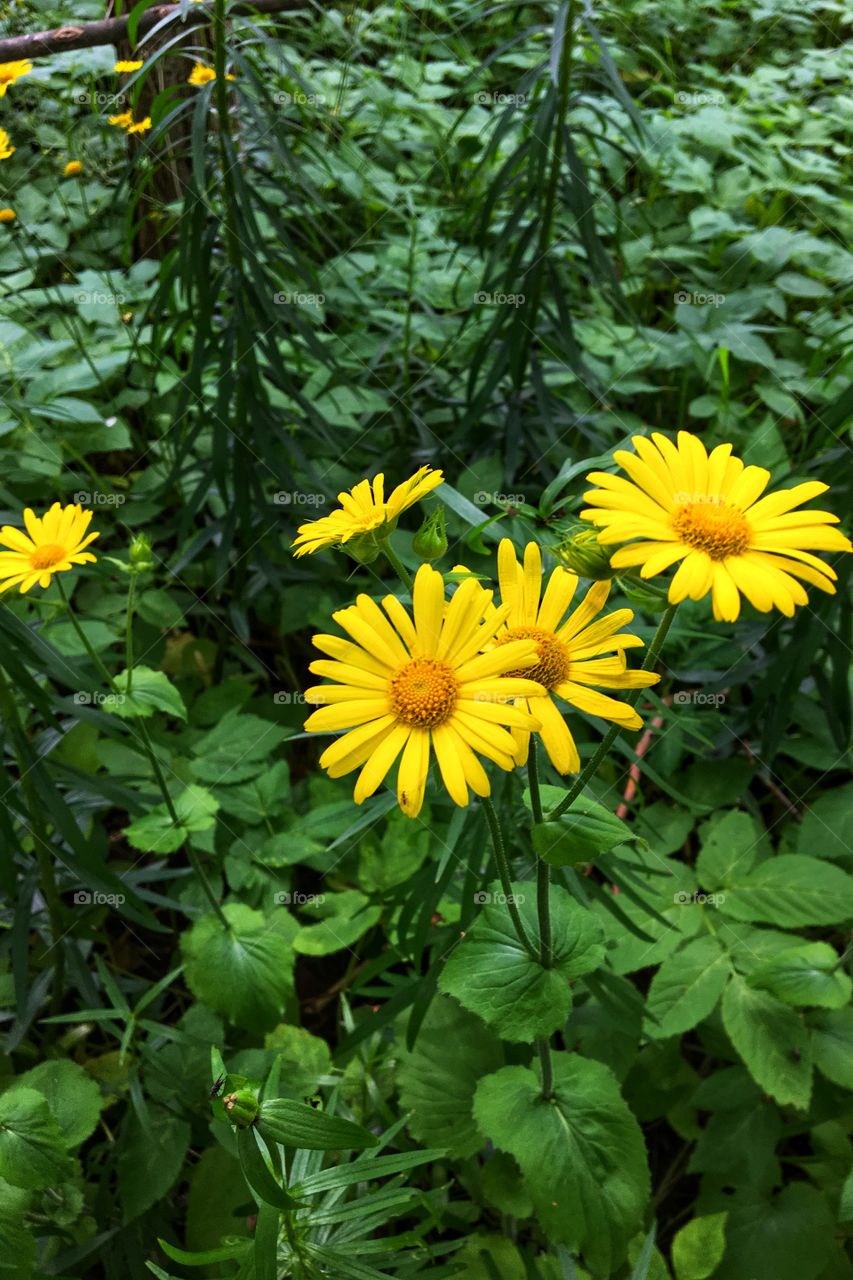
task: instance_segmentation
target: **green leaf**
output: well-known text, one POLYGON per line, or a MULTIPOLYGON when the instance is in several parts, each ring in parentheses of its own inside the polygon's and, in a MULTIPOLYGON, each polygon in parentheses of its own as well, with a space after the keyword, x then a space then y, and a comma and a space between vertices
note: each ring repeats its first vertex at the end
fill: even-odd
POLYGON ((179 821, 176 825, 165 804, 156 805, 146 814, 129 825, 125 830, 125 834, 132 845, 142 851, 162 854, 177 851, 192 833, 209 829, 215 825, 219 802, 208 790, 192 784, 173 802, 179 821))
POLYGON ((153 625, 166 630, 180 626, 185 616, 185 610, 180 606, 169 592, 161 589, 149 589, 140 594, 137 606, 139 617, 153 625))
POLYGON ((539 939, 535 883, 513 883, 512 890, 523 923, 538 955, 533 958, 518 939, 502 895, 494 884, 486 896, 490 899, 462 941, 455 948, 439 977, 439 988, 482 1019, 504 1039, 511 1041, 530 1041, 547 1036, 564 1024, 571 1006, 570 980, 597 968, 604 958, 603 929, 594 915, 580 905, 560 885, 551 887, 553 965, 545 969, 538 959, 539 939))
POLYGON ((696 862, 696 872, 700 885, 707 890, 714 890, 728 884, 736 872, 742 877, 749 872, 755 860, 760 837, 760 830, 754 818, 748 814, 734 809, 712 816, 700 829, 701 847, 696 862))
POLYGON ((416 1139, 445 1147, 451 1155, 462 1158, 473 1155, 483 1145, 472 1114, 474 1092, 480 1079, 500 1066, 504 1060, 500 1042, 480 1021, 449 998, 439 997, 433 1000, 412 1049, 400 1051, 399 1084, 401 1109, 409 1112, 408 1127, 416 1139))
POLYGON ((815 1188, 801 1180, 788 1186, 771 1200, 762 1198, 751 1201, 742 1196, 738 1198, 729 1212, 726 1228, 727 1248, 718 1273, 727 1280, 815 1280, 828 1274, 825 1269, 836 1250, 834 1239, 835 1224, 825 1199, 815 1188))
POLYGON ((208 915, 195 922, 190 931, 182 937, 186 981, 195 996, 236 1025, 255 1031, 269 1029, 279 1021, 284 1006, 293 989, 293 952, 291 943, 295 924, 283 911, 270 920, 244 904, 231 903, 222 908, 230 928, 224 929, 216 915, 208 915))
POLYGON ((723 1212, 693 1219, 677 1232, 672 1243, 672 1259, 676 1280, 706 1280, 713 1275, 723 1256, 725 1249, 725 1230, 727 1213, 723 1212))
POLYGON ((65 1144, 69 1147, 75 1147, 87 1139, 97 1126, 104 1099, 97 1084, 82 1067, 70 1059, 51 1059, 40 1064, 16 1079, 12 1089, 23 1087, 34 1090, 44 1097, 58 1126, 65 1144))
POLYGON ((26 1225, 26 1215, 32 1196, 31 1191, 12 1185, 0 1177, 0 1270, 11 1276, 11 1280, 24 1280, 32 1274, 36 1255, 36 1242, 26 1225))
POLYGON ((286 1086, 287 1092, 296 1095, 304 1095, 314 1090, 321 1076, 327 1075, 332 1069, 330 1048, 325 1041, 299 1026, 287 1024, 280 1024, 266 1035, 263 1047, 280 1055, 282 1084, 286 1086))
POLYGON ((357 1124, 291 1099, 278 1098, 263 1102, 255 1124, 260 1134, 266 1140, 301 1149, 320 1150, 364 1149, 379 1144, 376 1136, 357 1124))
POLYGON ((722 1005, 723 1023, 732 1043, 753 1077, 762 1089, 782 1105, 788 1104, 804 1109, 808 1107, 812 1082, 812 1059, 808 1035, 801 1017, 768 993, 753 989, 741 978, 735 976, 724 991, 722 1005))
POLYGON ((303 926, 297 933, 293 945, 297 952, 309 955, 327 955, 351 946, 378 922, 382 914, 382 906, 370 904, 366 896, 355 890, 348 890, 335 894, 315 896, 303 909, 308 913, 322 916, 321 923, 303 926))
POLYGON ((673 955, 664 960, 654 977, 648 991, 646 1006, 648 1018, 645 1028, 648 1035, 655 1038, 664 1038, 687 1031, 708 1016, 715 1007, 731 973, 731 963, 715 937, 701 936, 689 942, 673 955))
POLYGON ((853 878, 835 865, 801 855, 780 855, 760 864, 748 874, 733 880, 725 887, 724 913, 740 920, 763 922, 790 928, 805 925, 835 924, 853 918, 853 878))
POLYGON ((297 1207, 297 1203, 276 1179, 269 1167, 260 1148, 254 1127, 238 1129, 236 1133, 237 1147, 242 1173, 250 1187, 260 1201, 279 1209, 286 1210, 297 1207))
POLYGON ((116 679, 117 693, 102 704, 104 710, 111 711, 122 718, 149 717, 157 710, 181 719, 186 720, 186 709, 178 691, 164 672, 153 670, 144 666, 134 666, 131 693, 127 695, 127 670, 122 671, 116 679))
POLYGON ((272 721, 234 709, 223 717, 215 728, 198 740, 194 746, 193 773, 199 780, 213 784, 236 784, 256 776, 260 770, 260 762, 288 736, 288 731, 272 721))
POLYGON ((36 1189, 52 1186, 63 1177, 70 1176, 73 1166, 57 1123, 44 1096, 35 1089, 17 1086, 0 1096, 0 1176, 13 1186, 29 1189, 36 1189))
POLYGON ((514 1156, 522 1171, 541 1223, 549 1238, 581 1252, 590 1269, 610 1276, 625 1257, 629 1241, 640 1228, 651 1186, 642 1134, 610 1071, 601 1064, 575 1055, 554 1054, 554 1097, 544 1101, 538 1076, 526 1066, 509 1066, 481 1080, 474 1101, 474 1115, 484 1135, 500 1149, 514 1156))
POLYGON ((238 786, 218 788, 218 794, 224 811, 250 825, 257 825, 273 819, 287 801, 290 789, 289 768, 285 761, 277 761, 269 768, 263 767, 256 777, 238 786))
POLYGON ((791 947, 780 952, 757 967, 748 976, 748 985, 769 991, 784 1003, 795 1006, 817 1006, 829 1008, 840 1008, 848 1004, 853 993, 853 983, 848 975, 838 968, 839 958, 834 949, 826 943, 816 942, 791 947))
POLYGON ((815 1065, 826 1078, 846 1089, 853 1090, 853 1009, 849 1007, 817 1014, 813 1022, 812 1045, 815 1065))
POLYGON ((180 1175, 188 1149, 191 1130, 188 1122, 161 1107, 149 1109, 149 1125, 144 1124, 135 1110, 130 1110, 118 1155, 118 1183, 125 1223, 137 1217, 166 1195, 180 1175))
POLYGON ((425 809, 421 814, 416 830, 412 831, 412 823, 401 811, 395 810, 389 815, 384 833, 380 838, 375 831, 368 831, 360 842, 358 883, 368 893, 385 893, 390 889, 409 880, 418 870, 428 856, 431 844, 435 838, 431 833, 429 812, 425 809))
MULTIPOLYGON (((535 824, 532 831, 532 841, 537 854, 548 864, 559 867, 576 865, 589 862, 599 854, 604 853, 617 846, 637 839, 636 834, 623 822, 602 805, 584 796, 579 796, 570 810, 555 820, 535 824)), ((542 803, 548 809, 555 807, 566 793, 560 788, 548 786, 542 788, 542 803)), ((525 798, 529 805, 529 792, 525 792, 525 798)))

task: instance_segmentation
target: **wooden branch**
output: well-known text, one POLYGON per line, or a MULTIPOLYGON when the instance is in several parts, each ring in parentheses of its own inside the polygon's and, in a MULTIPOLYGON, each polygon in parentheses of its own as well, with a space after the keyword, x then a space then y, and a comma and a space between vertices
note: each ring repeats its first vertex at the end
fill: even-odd
MULTIPOLYGON (((114 44, 127 39, 128 16, 75 25, 67 25, 51 30, 0 39, 0 62, 12 61, 45 56, 65 51, 114 44)), ((305 0, 253 0, 233 6, 230 12, 267 14, 306 8, 305 0)), ((137 28, 137 42, 164 19, 179 11, 180 6, 176 4, 161 4, 143 13, 137 28)), ((207 4, 193 4, 181 26, 188 27, 209 24, 213 18, 212 6, 207 4)), ((178 24, 170 29, 177 31, 178 24)))

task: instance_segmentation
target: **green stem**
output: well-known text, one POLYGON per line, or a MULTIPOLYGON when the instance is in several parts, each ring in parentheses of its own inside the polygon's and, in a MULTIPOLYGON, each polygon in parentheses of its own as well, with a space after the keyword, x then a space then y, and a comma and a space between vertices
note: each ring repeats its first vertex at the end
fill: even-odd
POLYGON ((550 1100, 553 1095, 553 1067, 549 1041, 545 1039, 537 1040, 537 1048, 540 1060, 542 1079, 541 1097, 546 1100, 550 1100))
POLYGON ((413 590, 413 581, 408 571, 392 548, 389 540, 386 539, 382 544, 382 549, 385 556, 392 567, 400 579, 405 589, 411 594, 413 590))
POLYGON ((118 686, 102 661, 95 651, 77 619, 63 585, 61 577, 57 572, 54 579, 56 583, 68 617, 89 658, 104 678, 112 692, 119 693, 118 686))
MULTIPOLYGON (((540 945, 539 960, 544 969, 550 969, 553 965, 553 947, 550 902, 551 870, 549 865, 537 856, 537 911, 540 945)), ((543 819, 538 773, 537 749, 535 737, 531 735, 528 759, 528 774, 531 809, 535 825, 541 823, 543 819)), ((553 1069, 549 1039, 544 1038, 536 1042, 542 1073, 542 1097, 547 1100, 553 1095, 553 1069)))
POLYGON ((125 693, 128 697, 132 691, 133 659, 133 641, 132 630, 133 626, 136 579, 136 574, 132 572, 129 584, 126 611, 126 665, 127 677, 125 693))
MULTIPOLYGON (((547 816, 547 820, 553 821, 567 811, 582 792, 613 744, 622 732, 623 725, 613 724, 596 751, 564 798, 547 816)), ((646 671, 653 667, 662 648, 674 618, 677 606, 672 604, 667 606, 651 643, 646 653, 641 670, 646 671)), ((642 690, 636 689, 631 691, 626 701, 628 706, 634 708, 642 690)))
POLYGON ((520 917, 513 892, 510 868, 505 849, 501 827, 497 814, 489 797, 481 797, 481 802, 489 825, 497 868, 510 916, 517 935, 521 943, 533 958, 537 958, 536 948, 530 939, 520 917))

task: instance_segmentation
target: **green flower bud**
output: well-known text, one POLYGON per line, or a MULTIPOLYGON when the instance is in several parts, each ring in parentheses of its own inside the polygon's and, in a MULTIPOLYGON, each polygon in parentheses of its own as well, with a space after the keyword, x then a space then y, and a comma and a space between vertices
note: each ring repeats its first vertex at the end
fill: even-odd
POLYGON ((413 550, 423 561, 432 561, 440 558, 447 552, 448 544, 445 527, 444 507, 439 505, 425 520, 413 540, 413 550))
POLYGON ((641 608, 648 612, 661 612, 666 608, 668 600, 666 587, 659 587, 649 582, 642 580, 638 575, 620 576, 617 581, 621 590, 631 604, 641 608))
POLYGON ((259 1106, 257 1098, 253 1091, 246 1089, 242 1089, 223 1097, 223 1104, 229 1119, 237 1128, 244 1129, 249 1127, 255 1120, 259 1112, 259 1106))
POLYGON ((615 572, 610 565, 610 551, 599 543, 597 531, 581 525, 558 546, 551 549, 556 558, 567 568, 580 576, 595 580, 605 580, 613 577, 615 572))
POLYGON ((341 549, 357 562, 364 565, 369 564, 376 560, 381 551, 381 546, 374 533, 370 532, 352 538, 344 544, 341 544, 341 549))
POLYGON ((137 534, 132 539, 129 550, 129 556, 130 564, 139 572, 153 568, 152 548, 149 538, 144 534, 137 534))

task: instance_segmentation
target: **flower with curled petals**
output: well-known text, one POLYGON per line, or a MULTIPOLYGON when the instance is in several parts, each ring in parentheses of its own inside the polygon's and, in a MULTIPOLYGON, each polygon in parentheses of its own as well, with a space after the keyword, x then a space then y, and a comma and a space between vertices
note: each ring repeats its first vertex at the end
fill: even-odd
POLYGON ((63 506, 57 501, 43 517, 37 517, 31 509, 26 509, 23 514, 26 533, 12 526, 4 526, 0 531, 0 592, 17 585, 23 594, 37 583, 44 589, 50 585, 52 574, 70 570, 73 566, 95 561, 95 556, 84 549, 99 536, 98 532, 86 534, 93 513, 75 505, 63 506))
POLYGON ((370 597, 360 594, 355 604, 332 615, 349 638, 317 634, 313 644, 329 657, 312 662, 310 670, 334 682, 308 689, 305 700, 321 707, 306 720, 307 731, 344 733, 322 755, 319 762, 333 778, 360 769, 353 796, 358 804, 374 793, 398 759, 397 796, 401 810, 415 818, 422 808, 431 756, 435 756, 444 786, 456 805, 467 805, 470 790, 483 797, 490 794, 490 783, 479 756, 512 770, 516 745, 510 730, 535 731, 539 724, 531 714, 512 704, 512 699, 539 696, 543 688, 523 673, 538 660, 534 642, 526 637, 482 652, 508 617, 509 608, 492 609, 490 595, 473 578, 461 583, 446 606, 443 576, 429 565, 422 565, 414 582, 412 616, 394 596, 384 598, 381 609, 370 597))
POLYGON ((600 487, 584 494, 590 506, 580 514, 598 527, 601 544, 630 543, 612 555, 611 564, 616 570, 640 566, 640 577, 651 578, 681 561, 669 587, 669 601, 700 600, 710 592, 716 621, 735 621, 739 615, 741 593, 762 613, 777 608, 788 617, 809 600, 802 582, 834 594, 835 570, 812 552, 852 551, 851 542, 833 526, 839 519, 829 511, 797 509, 829 488, 816 480, 763 496, 771 472, 732 456, 732 444, 720 444, 709 453, 697 436, 681 431, 676 444, 660 433, 632 438, 636 452, 616 451, 614 459, 630 478, 593 471, 587 478, 600 487))
POLYGON ((371 481, 365 479, 348 492, 342 492, 337 496, 341 506, 330 514, 299 526, 293 545, 297 557, 331 547, 342 546, 365 537, 369 540, 384 536, 392 531, 400 515, 406 510, 441 484, 444 478, 442 471, 423 466, 407 480, 396 486, 386 500, 384 494, 384 476, 381 472, 371 481))
MULTIPOLYGON (((612 586, 608 580, 595 582, 577 607, 566 617, 578 585, 578 576, 562 567, 553 569, 544 590, 540 547, 531 541, 526 547, 522 566, 518 561, 511 540, 503 539, 498 549, 498 571, 502 603, 510 612, 495 634, 496 649, 528 638, 536 644, 538 661, 524 673, 543 687, 540 694, 523 698, 519 705, 542 725, 537 731, 555 769, 563 774, 580 771, 580 758, 559 702, 634 730, 642 727, 642 719, 631 706, 598 691, 602 689, 630 690, 647 687, 660 680, 657 674, 627 668, 624 649, 643 645, 639 637, 619 631, 634 618, 631 609, 620 609, 599 618, 612 586)), ((529 750, 530 730, 515 725, 516 761, 525 765, 529 750)))

